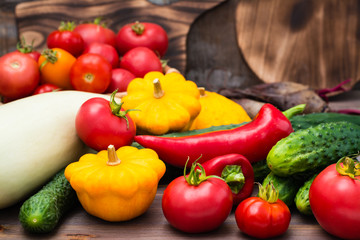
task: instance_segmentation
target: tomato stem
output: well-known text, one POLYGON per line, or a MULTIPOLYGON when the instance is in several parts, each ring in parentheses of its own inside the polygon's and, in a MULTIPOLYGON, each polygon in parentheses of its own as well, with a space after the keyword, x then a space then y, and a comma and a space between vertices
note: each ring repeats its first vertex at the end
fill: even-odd
POLYGON ((279 193, 278 191, 273 184, 271 180, 264 188, 260 183, 256 183, 259 185, 259 192, 258 194, 260 198, 270 203, 275 203, 278 199, 279 193))
POLYGON ((344 156, 346 157, 342 157, 336 164, 336 169, 338 173, 344 176, 348 176, 353 179, 356 180, 360 180, 360 179, 359 179, 355 177, 360 176, 360 162, 357 161, 351 158, 352 157, 344 156))
POLYGON ((62 21, 61 20, 60 25, 58 29, 60 31, 73 31, 76 26, 75 22, 73 21, 69 22, 71 21, 67 22, 62 21))
POLYGON ((192 165, 189 173, 187 177, 186 175, 186 171, 189 158, 187 160, 184 169, 184 177, 186 181, 189 185, 196 186, 200 185, 203 182, 211 178, 217 178, 223 180, 225 180, 220 177, 215 175, 212 175, 206 176, 205 170, 201 164, 197 163, 198 159, 202 158, 201 157, 201 155, 192 165))
POLYGON ((117 88, 112 94, 111 94, 109 103, 111 110, 114 115, 119 117, 125 119, 127 124, 127 128, 129 128, 129 124, 128 117, 125 115, 130 111, 134 111, 139 109, 129 109, 124 111, 122 110, 122 106, 124 102, 120 102, 120 104, 115 101, 115 96, 118 90, 117 88))
POLYGON ((53 64, 55 64, 56 63, 58 59, 56 55, 57 53, 58 52, 51 49, 44 49, 41 55, 45 57, 45 62, 44 60, 40 66, 40 70, 49 62, 53 64))
POLYGON ((109 145, 107 150, 108 154, 108 158, 107 165, 111 166, 115 166, 121 163, 121 162, 116 153, 116 151, 114 145, 109 145))
POLYGON ((26 53, 30 53, 34 50, 33 43, 34 45, 34 40, 33 40, 31 45, 26 44, 25 38, 23 37, 21 37, 21 39, 17 44, 17 49, 19 52, 26 53))
POLYGON ((144 34, 143 33, 145 29, 145 28, 144 24, 143 24, 138 21, 136 21, 131 27, 132 30, 138 35, 144 34))

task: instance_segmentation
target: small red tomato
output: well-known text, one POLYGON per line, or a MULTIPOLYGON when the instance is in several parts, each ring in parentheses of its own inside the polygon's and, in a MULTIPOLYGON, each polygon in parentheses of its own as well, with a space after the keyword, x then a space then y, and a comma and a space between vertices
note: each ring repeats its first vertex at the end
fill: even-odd
POLYGON ((42 84, 37 87, 33 93, 33 95, 49 92, 52 92, 62 90, 59 87, 53 84, 47 83, 43 84, 42 84))
POLYGON ((17 47, 17 51, 26 54, 32 58, 37 62, 41 54, 41 53, 34 49, 34 48, 33 44, 26 44, 26 42, 24 38, 22 38, 21 41, 18 42, 17 47))
POLYGON ((194 163, 188 175, 181 176, 173 180, 165 189, 162 200, 162 207, 163 213, 168 222, 175 228, 188 233, 199 233, 208 232, 216 229, 226 220, 230 213, 233 205, 232 193, 229 187, 224 180, 215 176, 206 176, 205 171, 201 165, 194 163), (201 168, 201 173, 194 169, 197 167, 201 168))
POLYGON ((83 103, 76 116, 75 124, 77 133, 81 140, 88 146, 97 151, 104 150, 110 145, 113 145, 117 149, 123 146, 130 145, 133 141, 136 131, 136 127, 133 121, 121 107, 122 104, 117 104, 114 98, 116 91, 111 96, 110 101, 98 97, 92 98, 83 103))
POLYGON ((324 230, 333 235, 343 239, 360 239, 360 206, 359 202, 360 192, 360 162, 349 157, 344 157, 339 160, 338 163, 330 165, 318 174, 311 185, 309 192, 309 200, 312 211, 317 221, 324 230))
POLYGON ((146 47, 137 47, 130 50, 121 58, 120 63, 120 67, 128 70, 133 73, 136 77, 144 77, 145 74, 152 71, 157 71, 161 72, 163 71, 161 62, 160 60, 153 51, 146 47))
POLYGON ((15 52, 8 53, 0 57, 0 95, 8 99, 14 100, 31 95, 35 88, 39 85, 40 79, 40 73, 37 62, 32 58, 26 54, 17 51, 13 51, 15 52))
POLYGON ((73 31, 75 27, 75 23, 73 22, 61 22, 60 26, 59 26, 58 30, 52 32, 48 35, 47 40, 47 44, 48 48, 60 48, 65 50, 74 56, 77 57, 81 55, 83 50, 84 50, 84 42, 80 34, 76 32, 73 31))
POLYGON ((100 93, 104 93, 108 87, 110 83, 111 79, 111 72, 112 68, 110 63, 103 57, 97 54, 88 53, 82 55, 78 58, 76 60, 72 66, 70 72, 70 78, 72 87, 76 90, 89 92, 100 93))
POLYGON ((129 71, 125 69, 119 68, 117 68, 112 70, 112 75, 110 84, 107 90, 105 91, 108 93, 110 93, 118 89, 119 92, 123 92, 127 91, 127 87, 130 82, 135 78, 136 78, 134 74, 133 74, 129 71))
POLYGON ((85 49, 90 43, 96 42, 101 43, 105 43, 115 47, 115 40, 116 36, 115 32, 108 28, 107 28, 100 24, 101 18, 96 18, 93 23, 87 23, 79 24, 79 25, 75 27, 74 32, 76 32, 80 34, 84 41, 84 45, 85 49))
POLYGON ((128 51, 136 47, 146 47, 152 50, 161 57, 165 55, 168 47, 168 37, 166 31, 159 25, 154 23, 144 22, 134 22, 136 23, 131 23, 124 26, 119 30, 116 36, 116 45, 118 50, 121 55, 123 55, 128 51))
POLYGON ((259 184, 259 197, 251 197, 247 198, 240 203, 236 209, 235 214, 236 223, 241 231, 250 236, 263 239, 275 237, 285 233, 290 225, 291 215, 289 208, 287 206, 282 200, 278 199, 278 192, 271 183, 263 187, 259 184))
POLYGON ((118 67, 119 63, 119 56, 116 49, 112 46, 108 44, 95 42, 88 45, 83 52, 83 54, 87 53, 91 53, 98 54, 102 56, 109 61, 109 62, 112 66, 112 68, 114 68, 118 67))

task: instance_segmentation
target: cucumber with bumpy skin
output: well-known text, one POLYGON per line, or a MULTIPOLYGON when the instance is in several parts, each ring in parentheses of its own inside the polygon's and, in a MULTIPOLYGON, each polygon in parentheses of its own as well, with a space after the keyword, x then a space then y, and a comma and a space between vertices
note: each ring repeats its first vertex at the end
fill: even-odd
POLYGON ((262 182, 265 178, 270 172, 270 169, 268 168, 266 160, 265 159, 251 164, 253 168, 254 174, 254 181, 258 182, 262 182))
POLYGON ((338 122, 343 121, 350 122, 355 124, 360 125, 360 116, 354 115, 345 114, 337 113, 326 112, 322 113, 314 113, 299 115, 293 116, 290 120, 291 123, 294 130, 295 131, 308 128, 308 127, 312 127, 322 123, 331 122, 338 122))
POLYGON ((48 183, 38 192, 24 202, 20 209, 19 216, 20 222, 25 230, 34 233, 46 233, 52 231, 57 225, 63 214, 69 210, 77 200, 76 193, 72 188, 70 184, 64 176, 64 168, 54 176, 52 180, 48 183))
POLYGON ((318 174, 319 173, 316 173, 301 186, 296 194, 295 199, 294 199, 296 207, 299 211, 301 213, 305 215, 313 215, 309 200, 309 193, 310 187, 315 178, 318 174))
POLYGON ((353 123, 345 122, 332 122, 328 123, 323 123, 316 126, 294 132, 285 138, 281 139, 270 151, 267 157, 267 163, 272 172, 277 175, 283 177, 295 175, 304 177, 306 175, 313 174, 318 171, 331 164, 337 162, 337 160, 343 156, 354 154, 360 150, 360 126, 353 123))
POLYGON ((299 181, 290 177, 281 177, 277 176, 271 172, 264 178, 262 185, 265 186, 271 182, 273 183, 274 187, 278 190, 279 194, 279 199, 282 200, 289 208, 292 204, 293 206, 295 196, 302 183, 302 182, 299 181))

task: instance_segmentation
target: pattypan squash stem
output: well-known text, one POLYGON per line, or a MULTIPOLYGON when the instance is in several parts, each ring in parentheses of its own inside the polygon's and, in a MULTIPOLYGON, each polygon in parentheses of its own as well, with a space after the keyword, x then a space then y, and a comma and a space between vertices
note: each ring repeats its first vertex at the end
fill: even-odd
POLYGON ((200 93, 200 97, 205 97, 206 96, 206 92, 204 87, 198 87, 198 89, 200 93))
POLYGON ((282 112, 288 119, 292 119, 290 118, 292 117, 303 112, 306 106, 306 104, 301 104, 297 105, 282 112))
POLYGON ((56 55, 57 53, 58 52, 51 49, 44 49, 41 55, 45 57, 46 60, 42 62, 41 67, 40 65, 40 70, 49 62, 53 64, 57 62, 58 59, 56 55))
POLYGON ((259 183, 258 182, 259 187, 259 191, 258 196, 262 199, 270 203, 274 203, 278 200, 279 192, 275 187, 272 182, 271 180, 270 183, 269 183, 264 187, 259 183))
POLYGON ((189 158, 188 158, 184 168, 184 177, 188 184, 193 186, 197 186, 199 185, 210 178, 218 178, 222 180, 225 180, 220 177, 215 175, 212 175, 206 176, 205 170, 201 164, 197 163, 197 160, 193 163, 189 173, 187 177, 186 174, 187 164, 189 160, 189 158))
POLYGON ((221 176, 229 186, 231 190, 234 194, 238 194, 241 190, 243 187, 245 183, 245 178, 240 165, 227 165, 223 170, 221 174, 221 176))
POLYGON ((144 34, 143 33, 145 29, 145 28, 144 24, 143 24, 138 21, 136 21, 131 27, 132 30, 138 35, 144 34))
POLYGON ((360 179, 356 178, 356 177, 360 176, 360 162, 357 161, 347 156, 346 157, 342 157, 336 164, 336 169, 338 173, 344 176, 348 176, 353 179, 356 180, 360 180, 360 179))
POLYGON ((157 78, 153 80, 154 88, 154 97, 158 99, 163 97, 164 95, 164 91, 162 89, 160 82, 158 78, 157 78))
POLYGON ((116 151, 114 145, 109 145, 107 150, 108 152, 108 158, 107 165, 111 166, 115 166, 121 163, 121 162, 116 153, 116 151))
POLYGON ((129 128, 129 123, 128 119, 126 115, 129 111, 133 111, 137 109, 129 109, 125 111, 121 110, 124 102, 120 102, 120 104, 115 101, 115 96, 118 90, 116 90, 111 94, 109 103, 111 110, 114 115, 118 117, 123 118, 126 120, 127 124, 127 128, 129 128))

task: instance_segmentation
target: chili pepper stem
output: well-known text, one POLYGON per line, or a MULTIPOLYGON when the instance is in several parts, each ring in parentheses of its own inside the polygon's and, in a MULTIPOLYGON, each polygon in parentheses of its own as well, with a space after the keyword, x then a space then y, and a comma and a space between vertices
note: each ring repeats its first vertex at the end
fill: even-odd
POLYGON ((303 112, 306 106, 306 104, 299 104, 301 105, 297 105, 282 112, 285 116, 289 119, 295 115, 299 114, 303 112))
POLYGON ((153 80, 154 88, 154 97, 158 99, 163 97, 164 95, 164 91, 162 89, 160 82, 158 78, 157 78, 153 80))
POLYGON ((115 166, 121 163, 121 162, 116 153, 116 151, 114 145, 109 145, 107 150, 108 152, 108 158, 107 165, 111 166, 115 166))
POLYGON ((241 166, 237 165, 227 165, 223 170, 221 174, 221 176, 229 186, 231 190, 234 194, 238 194, 240 192, 244 185, 246 180, 242 171, 241 166))

